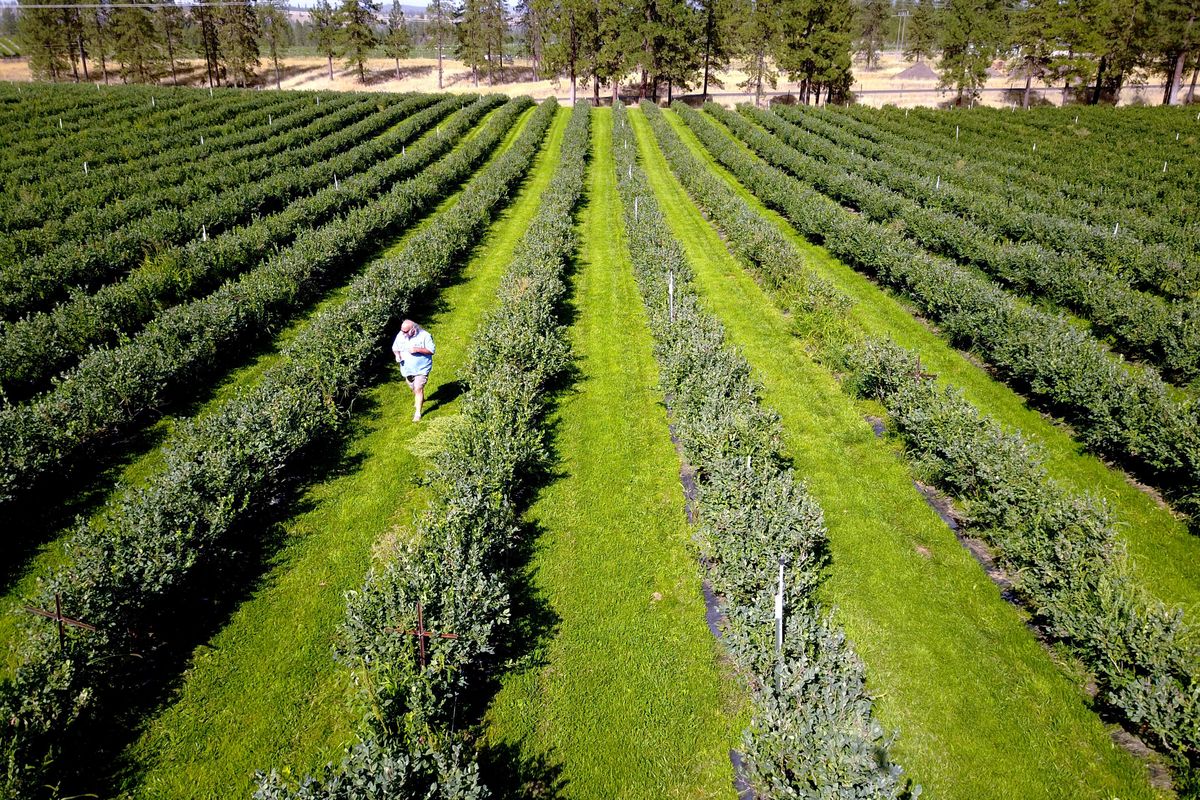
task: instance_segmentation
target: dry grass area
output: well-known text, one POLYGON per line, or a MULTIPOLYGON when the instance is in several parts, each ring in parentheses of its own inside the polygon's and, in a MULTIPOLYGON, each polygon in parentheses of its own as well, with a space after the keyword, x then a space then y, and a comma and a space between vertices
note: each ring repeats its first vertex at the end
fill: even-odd
MULTIPOLYGON (((342 61, 334 59, 332 81, 327 60, 319 57, 291 57, 281 60, 280 84, 283 89, 331 89, 337 91, 439 91, 435 58, 402 59, 397 81, 395 61, 388 59, 370 59, 363 84, 355 70, 347 69, 342 61)), ((936 91, 936 80, 901 79, 896 76, 913 65, 895 53, 884 53, 877 69, 867 70, 860 62, 853 65, 854 89, 858 102, 876 107, 888 104, 904 107, 931 106, 952 100, 953 93, 936 91)), ((459 60, 443 59, 442 92, 499 92, 511 95, 526 94, 536 99, 554 96, 564 100, 569 98, 569 82, 535 79, 527 61, 506 67, 496 84, 490 85, 481 77, 477 87, 468 68, 459 60)), ((979 104, 1000 107, 1019 102, 1023 79, 997 75, 989 79, 979 104)), ((732 69, 721 75, 721 86, 710 86, 710 93, 716 101, 729 106, 751 99, 739 86, 747 77, 741 70, 732 69)), ((25 59, 0 59, 0 81, 31 81, 25 59)), ((1120 104, 1161 102, 1161 90, 1130 88, 1123 90, 1120 104)), ((179 72, 180 82, 196 86, 204 83, 203 62, 196 60, 185 62, 179 72)), ((264 57, 259 74, 263 89, 275 88, 273 65, 264 57)), ((1049 103, 1062 104, 1062 92, 1035 81, 1034 86, 1049 103)), ((797 91, 799 85, 781 79, 773 92, 797 91)), ((592 95, 591 85, 579 85, 578 96, 586 99, 592 95)), ((602 100, 609 94, 601 91, 602 100)))

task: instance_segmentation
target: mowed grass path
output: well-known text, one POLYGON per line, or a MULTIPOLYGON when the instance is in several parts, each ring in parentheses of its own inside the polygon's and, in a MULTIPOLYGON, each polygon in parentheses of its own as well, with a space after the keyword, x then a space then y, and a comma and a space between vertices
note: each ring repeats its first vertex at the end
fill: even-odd
MULTIPOLYGON (((202 417, 253 384, 278 358, 281 351, 292 338, 328 306, 341 302, 354 273, 353 269, 341 278, 342 285, 329 291, 320 301, 301 313, 272 338, 261 345, 240 365, 205 387, 197 387, 196 396, 156 421, 143 432, 131 437, 122 460, 91 481, 85 491, 91 497, 71 499, 72 511, 102 523, 106 510, 102 501, 116 502, 125 491, 139 485, 163 464, 164 448, 170 446, 174 431, 187 420, 202 417)), ((36 590, 37 583, 63 561, 65 544, 75 528, 74 516, 55 509, 46 509, 45 513, 62 519, 53 533, 30 554, 0 598, 0 612, 8 611, 21 603, 36 590)), ((0 665, 0 674, 12 668, 13 653, 11 647, 27 619, 18 613, 0 613, 0 649, 5 653, 0 665)), ((395 252, 411 236, 422 229, 443 210, 454 203, 461 192, 461 186, 388 244, 384 252, 395 252)), ((486 115, 456 144, 455 151, 482 130, 494 111, 486 115)), ((522 124, 516 124, 497 150, 496 155, 515 139, 522 124)), ((438 134, 429 130, 418 140, 438 134)))
POLYGON ((544 663, 507 675, 488 715, 490 743, 514 746, 525 760, 541 760, 561 768, 563 798, 733 798, 729 753, 744 722, 737 683, 722 674, 717 643, 706 627, 700 571, 689 543, 677 457, 670 442, 649 333, 624 244, 611 153, 611 112, 597 109, 593 127, 593 155, 586 208, 582 213, 580 259, 573 280, 576 317, 570 336, 580 371, 576 385, 559 403, 554 439, 560 476, 540 494, 527 516, 541 530, 528 574, 533 590, 558 620, 541 646, 544 663))
POLYGON ((696 273, 698 289, 763 382, 765 403, 782 415, 786 450, 826 513, 833 564, 821 592, 863 658, 882 725, 900 732, 894 756, 931 797, 977 800, 982 798, 1153 797, 1143 765, 1111 743, 1108 730, 1088 707, 1083 690, 1059 670, 1024 625, 1021 613, 1005 601, 950 531, 914 490, 907 467, 891 448, 875 438, 858 405, 843 393, 833 376, 813 362, 792 332, 792 323, 736 261, 672 175, 643 115, 630 113, 650 182, 696 273))
MULTIPOLYGON (((847 314, 854 328, 871 335, 889 336, 903 346, 919 351, 926 371, 939 375, 939 382, 961 388, 968 400, 1003 424, 1020 430, 1042 444, 1049 474, 1077 492, 1095 494, 1108 502, 1129 552, 1135 573, 1150 593, 1169 604, 1182 607, 1192 620, 1200 619, 1200 538, 1188 532, 1187 527, 1151 496, 1130 483, 1126 476, 1094 456, 1086 453, 1067 428, 1028 406, 1024 398, 957 351, 915 316, 911 306, 820 248, 804 240, 781 215, 767 208, 721 166, 717 164, 677 115, 667 110, 667 118, 694 153, 797 246, 804 255, 809 267, 832 282, 855 303, 847 314)), ((718 121, 710 117, 712 123, 729 135, 718 121)))
MULTIPOLYGON (((405 311, 430 329, 438 346, 422 424, 412 424, 412 395, 396 371, 357 401, 356 436, 347 449, 343 471, 306 491, 299 504, 304 510, 284 524, 283 545, 256 591, 208 644, 199 648, 174 704, 153 720, 127 757, 134 772, 128 791, 131 796, 149 798, 249 797, 255 769, 285 768, 298 778, 339 757, 343 746, 356 739, 357 699, 345 669, 332 660, 332 646, 345 613, 344 591, 358 588, 370 564, 373 545, 385 537, 410 535, 415 517, 425 506, 425 495, 418 483, 439 443, 441 426, 455 413, 459 391, 457 380, 481 315, 494 303, 497 286, 555 168, 568 114, 563 108, 553 124, 544 147, 517 198, 496 221, 454 284, 443 291, 433 306, 405 311)), ((506 148, 528 118, 528 113, 505 142, 506 148)))

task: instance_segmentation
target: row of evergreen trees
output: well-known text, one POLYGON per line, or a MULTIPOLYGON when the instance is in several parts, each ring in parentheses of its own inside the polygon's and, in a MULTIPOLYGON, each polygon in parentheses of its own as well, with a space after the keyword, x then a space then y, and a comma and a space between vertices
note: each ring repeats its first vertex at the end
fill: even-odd
POLYGON ((1026 83, 1026 103, 1034 80, 1061 86, 1065 96, 1095 102, 1118 91, 1135 74, 1163 77, 1165 102, 1181 102, 1189 72, 1193 94, 1200 61, 1200 24, 1197 0, 834 0, 520 0, 510 15, 503 0, 430 0, 425 15, 408 22, 398 3, 383 17, 377 0, 343 0, 336 9, 322 0, 300 21, 278 0, 181 7, 168 0, 144 6, 109 5, 99 0, 94 5, 20 9, 20 32, 35 76, 53 80, 90 80, 98 67, 106 82, 113 71, 124 81, 179 81, 180 58, 202 57, 208 83, 244 86, 254 81, 265 50, 279 84, 281 54, 293 43, 310 45, 327 58, 331 80, 334 58, 341 58, 366 81, 366 58, 381 47, 401 77, 400 62, 417 42, 437 55, 438 87, 443 88, 442 56, 453 54, 471 68, 474 80, 495 81, 504 69, 505 43, 515 36, 539 75, 567 78, 574 98, 576 85, 589 82, 597 102, 603 89, 615 97, 623 81, 633 75, 639 97, 653 97, 722 86, 718 76, 736 65, 747 75, 739 87, 759 97, 783 75, 798 84, 801 102, 840 101, 851 92, 851 57, 858 53, 868 69, 875 67, 885 43, 895 42, 911 60, 935 59, 942 87, 954 90, 959 102, 975 97, 1000 59, 1026 83))

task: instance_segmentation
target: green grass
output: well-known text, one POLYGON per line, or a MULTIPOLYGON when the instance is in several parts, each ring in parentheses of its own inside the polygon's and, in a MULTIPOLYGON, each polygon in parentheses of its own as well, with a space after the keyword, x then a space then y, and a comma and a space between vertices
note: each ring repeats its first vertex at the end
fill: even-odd
MULTIPOLYGON (((295 319, 244 364, 200 391, 200 397, 154 422, 137 440, 141 445, 132 449, 110 473, 111 489, 101 493, 112 503, 126 491, 141 484, 162 465, 166 446, 177 428, 188 420, 207 415, 240 392, 253 385, 276 360, 287 343, 314 318, 324 310, 344 299, 350 283, 348 275, 342 286, 331 291, 319 302, 295 319)), ((75 527, 68 519, 66 524, 37 548, 18 578, 11 583, 0 599, 0 609, 12 608, 36 591, 37 583, 64 561, 64 545, 75 527)), ((462 190, 461 185, 439 202, 437 206, 404 232, 384 242, 381 252, 386 255, 396 253, 409 238, 427 226, 441 212, 455 203, 462 190)), ((0 676, 12 670, 16 654, 9 645, 18 638, 26 619, 18 614, 0 614, 0 647, 6 654, 0 676)), ((533 109, 528 109, 519 119, 492 156, 502 153, 516 138, 533 109)), ((488 114, 461 139, 454 149, 461 147, 483 129, 494 110, 488 114)), ((105 508, 98 502, 95 508, 82 512, 95 523, 103 524, 105 508)), ((428 131, 417 140, 437 135, 435 131, 428 131)))
MULTIPOLYGON (((1088 492, 1103 498, 1112 510, 1121 535, 1127 545, 1135 574, 1152 594, 1168 604, 1179 606, 1193 619, 1200 617, 1200 539, 1149 493, 1132 484, 1126 474, 1084 451, 1067 427, 1029 407, 1023 397, 989 375, 987 370, 949 345, 927 323, 915 317, 911 306, 800 236, 781 215, 767 208, 724 169, 717 164, 676 114, 667 111, 667 118, 689 147, 765 218, 771 221, 801 250, 807 265, 851 298, 853 306, 846 315, 853 327, 872 336, 889 336, 901 345, 919 351, 926 370, 937 375, 940 383, 958 386, 971 403, 1007 427, 1018 429, 1043 445, 1049 474, 1076 492, 1088 492)), ((725 128, 709 117, 720 130, 725 128)))
POLYGON ((135 797, 164 798, 249 796, 254 769, 285 768, 298 777, 337 757, 344 745, 355 739, 357 697, 348 685, 348 673, 333 661, 331 647, 345 612, 344 591, 357 588, 366 574, 374 544, 391 537, 411 535, 413 521, 426 502, 419 483, 443 426, 454 416, 458 400, 456 381, 480 316, 493 304, 498 283, 554 169, 568 113, 563 109, 553 124, 547 142, 518 198, 497 220, 456 283, 442 292, 434 308, 412 309, 409 314, 428 326, 439 346, 422 424, 411 424, 412 394, 397 374, 371 390, 356 404, 367 409, 356 417, 357 434, 347 452, 348 470, 308 489, 300 504, 305 510, 285 523, 284 544, 254 596, 243 604, 211 642, 199 648, 176 701, 152 722, 127 757, 142 768, 130 793, 135 797))
POLYGON ((542 662, 507 675, 489 713, 489 743, 512 746, 527 760, 541 760, 560 769, 564 798, 662 798, 733 797, 729 751, 746 721, 739 689, 720 664, 719 647, 706 627, 700 570, 689 542, 677 457, 670 442, 646 322, 623 241, 611 150, 611 113, 597 109, 594 119, 594 147, 586 209, 582 214, 580 260, 573 282, 576 317, 570 336, 581 374, 555 414, 555 442, 561 476, 542 492, 527 516, 541 529, 528 575, 533 591, 557 619, 546 641, 538 644, 542 662))
POLYGON ((842 392, 834 376, 814 362, 793 331, 793 323, 726 250, 716 230, 702 216, 670 172, 643 115, 630 113, 653 188, 697 275, 697 288, 763 382, 765 402, 782 415, 787 453, 825 511, 833 563, 821 591, 865 662, 868 686, 877 699, 877 714, 886 729, 900 729, 894 756, 931 796, 950 798, 1152 797, 1143 765, 1111 743, 1108 729, 1089 708, 1082 688, 1058 667, 1025 627, 1022 612, 1006 602, 954 536, 913 489, 908 468, 893 448, 875 438, 859 406, 842 392))

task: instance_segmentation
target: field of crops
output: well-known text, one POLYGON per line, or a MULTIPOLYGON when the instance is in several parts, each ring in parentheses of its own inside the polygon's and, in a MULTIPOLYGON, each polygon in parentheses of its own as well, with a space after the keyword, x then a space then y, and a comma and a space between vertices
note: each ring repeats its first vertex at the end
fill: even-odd
POLYGON ((0 796, 162 798, 906 798, 1200 798, 1200 215, 1200 118, 1193 109, 899 110, 555 105, 497 96, 300 93, 0 85, 0 506, 6 537, 0 641, 0 796), (438 349, 420 423, 388 346, 405 317, 429 329, 438 349))

